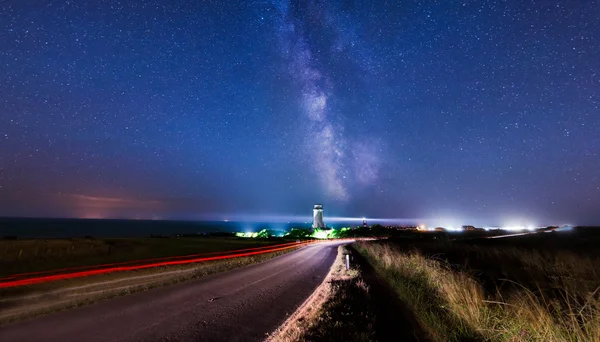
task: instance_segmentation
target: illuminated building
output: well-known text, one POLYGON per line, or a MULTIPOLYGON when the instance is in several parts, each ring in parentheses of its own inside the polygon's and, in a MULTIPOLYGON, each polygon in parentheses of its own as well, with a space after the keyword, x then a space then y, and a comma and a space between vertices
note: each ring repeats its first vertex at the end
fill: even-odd
POLYGON ((326 227, 323 221, 323 206, 320 204, 315 204, 313 210, 313 223, 312 227, 313 229, 320 228, 326 228, 326 227))

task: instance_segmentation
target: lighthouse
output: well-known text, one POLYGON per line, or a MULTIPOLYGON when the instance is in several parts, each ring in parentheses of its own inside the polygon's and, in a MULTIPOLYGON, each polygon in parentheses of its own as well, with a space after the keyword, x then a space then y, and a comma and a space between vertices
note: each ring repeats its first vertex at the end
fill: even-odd
POLYGON ((323 206, 320 204, 315 204, 313 210, 313 223, 312 228, 314 229, 319 228, 319 229, 323 228, 327 228, 326 227, 323 221, 323 206))

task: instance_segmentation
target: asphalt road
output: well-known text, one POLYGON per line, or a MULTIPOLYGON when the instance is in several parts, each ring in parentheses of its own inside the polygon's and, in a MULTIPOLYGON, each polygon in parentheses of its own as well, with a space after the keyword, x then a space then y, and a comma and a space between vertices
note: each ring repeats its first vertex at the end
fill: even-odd
POLYGON ((341 242, 314 244, 263 263, 208 276, 197 280, 135 294, 84 307, 0 327, 0 341, 172 341, 261 341, 281 324, 314 290, 324 279, 337 254, 337 247, 341 242))

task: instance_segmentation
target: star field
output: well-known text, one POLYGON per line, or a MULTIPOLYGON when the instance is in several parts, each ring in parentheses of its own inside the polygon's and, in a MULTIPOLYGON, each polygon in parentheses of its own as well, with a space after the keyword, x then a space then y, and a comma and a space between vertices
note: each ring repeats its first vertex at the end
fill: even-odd
POLYGON ((600 1, 377 1, 366 3, 355 1, 108 1, 104 2, 35 0, 29 2, 1 1, 0 7, 0 216, 106 217, 192 219, 215 213, 306 214, 314 203, 322 202, 328 214, 343 216, 422 218, 459 218, 483 225, 521 219, 540 224, 598 224, 600 214, 600 1))

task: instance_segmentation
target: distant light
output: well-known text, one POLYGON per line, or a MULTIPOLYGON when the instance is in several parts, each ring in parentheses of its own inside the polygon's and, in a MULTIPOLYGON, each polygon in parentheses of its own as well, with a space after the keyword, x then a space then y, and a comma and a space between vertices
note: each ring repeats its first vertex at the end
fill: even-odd
POLYGON ((235 233, 236 237, 249 238, 255 238, 257 235, 257 233, 249 232, 239 232, 235 233))
POLYGON ((328 239, 330 236, 331 231, 321 230, 317 229, 313 232, 312 236, 313 238, 320 239, 328 239))
POLYGON ((556 228, 555 231, 560 231, 558 232, 565 231, 571 231, 575 228, 574 227, 573 225, 563 225, 563 226, 556 228))
POLYGON ((524 226, 507 226, 500 228, 507 231, 519 231, 526 230, 526 227, 524 226))
POLYGON ((445 228, 447 231, 460 231, 463 229, 457 228, 456 227, 452 225, 449 225, 445 226, 445 228))

